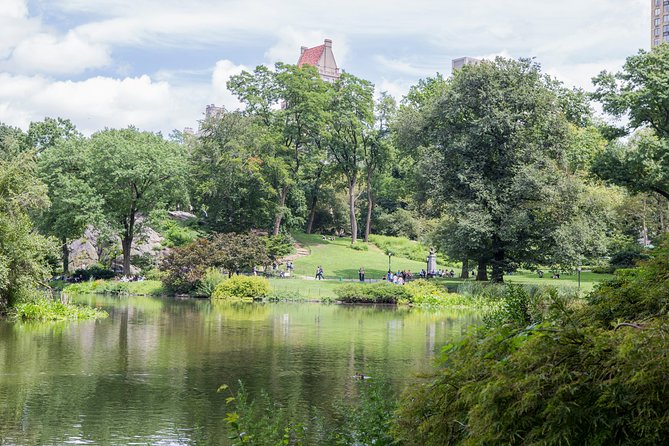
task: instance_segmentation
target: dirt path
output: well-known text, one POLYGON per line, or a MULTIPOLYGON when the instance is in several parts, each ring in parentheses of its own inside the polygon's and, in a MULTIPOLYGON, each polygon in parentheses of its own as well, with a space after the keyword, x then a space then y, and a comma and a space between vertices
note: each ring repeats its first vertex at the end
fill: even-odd
POLYGON ((296 252, 293 254, 286 256, 281 259, 281 263, 284 263, 290 261, 294 261, 302 257, 306 257, 306 256, 310 255, 310 251, 297 242, 295 242, 294 247, 296 248, 296 252))

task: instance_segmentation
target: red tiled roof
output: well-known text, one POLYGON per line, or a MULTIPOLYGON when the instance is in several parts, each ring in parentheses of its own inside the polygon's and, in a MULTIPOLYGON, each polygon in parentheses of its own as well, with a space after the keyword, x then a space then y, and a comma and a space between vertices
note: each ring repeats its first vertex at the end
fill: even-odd
POLYGON ((317 65, 325 48, 325 45, 321 45, 305 50, 301 55, 297 65, 300 67, 304 64, 308 64, 313 66, 317 65))

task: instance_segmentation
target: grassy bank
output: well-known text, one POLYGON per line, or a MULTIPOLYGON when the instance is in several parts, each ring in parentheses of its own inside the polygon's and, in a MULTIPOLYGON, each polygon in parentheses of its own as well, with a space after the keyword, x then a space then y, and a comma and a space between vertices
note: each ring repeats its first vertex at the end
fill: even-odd
POLYGON ((122 282, 111 280, 97 280, 68 285, 62 291, 67 294, 106 294, 127 295, 150 296, 156 296, 165 295, 166 291, 162 282, 154 280, 147 280, 139 282, 122 282))
POLYGON ((30 302, 20 303, 11 309, 9 315, 10 319, 24 321, 55 321, 97 319, 106 318, 108 315, 105 311, 92 307, 69 304, 47 298, 40 298, 30 302))

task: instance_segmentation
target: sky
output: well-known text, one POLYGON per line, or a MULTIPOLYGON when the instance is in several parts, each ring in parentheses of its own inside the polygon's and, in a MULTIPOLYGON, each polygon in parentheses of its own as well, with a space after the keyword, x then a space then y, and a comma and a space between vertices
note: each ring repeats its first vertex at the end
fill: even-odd
POLYGON ((451 72, 451 60, 460 57, 534 57, 548 73, 570 85, 592 90, 590 79, 603 70, 618 71, 627 57, 650 46, 650 1, 646 0, 411 0, 341 0, 328 2, 291 0, 0 0, 0 122, 26 129, 30 122, 50 117, 68 118, 86 135, 98 130, 134 125, 140 129, 170 133, 172 129, 196 128, 207 104, 224 105, 229 111, 241 106, 225 87, 228 77, 261 64, 271 65, 278 61, 296 63, 302 46, 318 46, 327 38, 333 40, 333 51, 340 69, 374 82, 377 92, 386 91, 400 99, 418 79, 451 72))

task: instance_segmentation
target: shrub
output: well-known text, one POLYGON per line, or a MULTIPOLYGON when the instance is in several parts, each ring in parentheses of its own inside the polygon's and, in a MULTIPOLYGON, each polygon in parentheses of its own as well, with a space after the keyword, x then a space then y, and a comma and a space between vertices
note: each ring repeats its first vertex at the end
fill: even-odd
POLYGON ((69 320, 94 319, 104 318, 109 315, 102 310, 89 307, 65 304, 57 300, 53 300, 43 297, 27 302, 22 302, 13 307, 9 317, 17 320, 28 321, 46 321, 69 320))
POLYGON ((102 279, 104 280, 113 278, 115 275, 114 271, 100 264, 94 264, 85 269, 76 269, 72 275, 72 278, 76 281, 82 282, 85 281, 102 279))
POLYGON ((214 291, 218 284, 220 284, 227 277, 216 268, 208 268, 205 273, 203 277, 199 282, 194 292, 194 296, 205 297, 210 298, 214 291))
POLYGON ((235 275, 223 281, 217 285, 211 296, 212 299, 234 299, 251 300, 260 299, 266 296, 270 290, 270 285, 268 280, 264 278, 255 276, 251 276, 235 275))
POLYGON ((350 244, 349 247, 354 250, 359 251, 368 251, 369 248, 367 244, 363 243, 357 243, 355 244, 350 244))
POLYGON ((640 261, 649 259, 649 255, 645 253, 635 250, 625 250, 614 253, 611 257, 609 262, 611 267, 616 269, 621 268, 632 268, 638 265, 639 260, 640 261))
POLYGON ((669 411, 669 388, 666 384, 669 367, 666 351, 666 335, 669 325, 669 244, 664 243, 654 254, 653 259, 632 270, 618 270, 615 279, 601 286, 589 295, 585 303, 569 300, 555 290, 515 286, 508 287, 496 321, 469 333, 463 340, 444 349, 437 372, 431 382, 410 388, 399 405, 394 431, 402 444, 427 446, 466 444, 548 445, 573 444, 621 445, 626 444, 663 444, 669 433, 666 416, 669 411))
POLYGON ((385 282, 370 284, 348 284, 340 286, 334 290, 338 301, 348 303, 388 303, 395 304, 401 301, 408 301, 410 298, 410 292, 403 286, 396 285, 385 282))
POLYGON ((470 302, 464 297, 455 293, 449 293, 447 289, 434 282, 423 280, 417 280, 406 284, 405 287, 411 296, 408 301, 399 303, 408 303, 419 306, 457 306, 466 305, 470 302))

